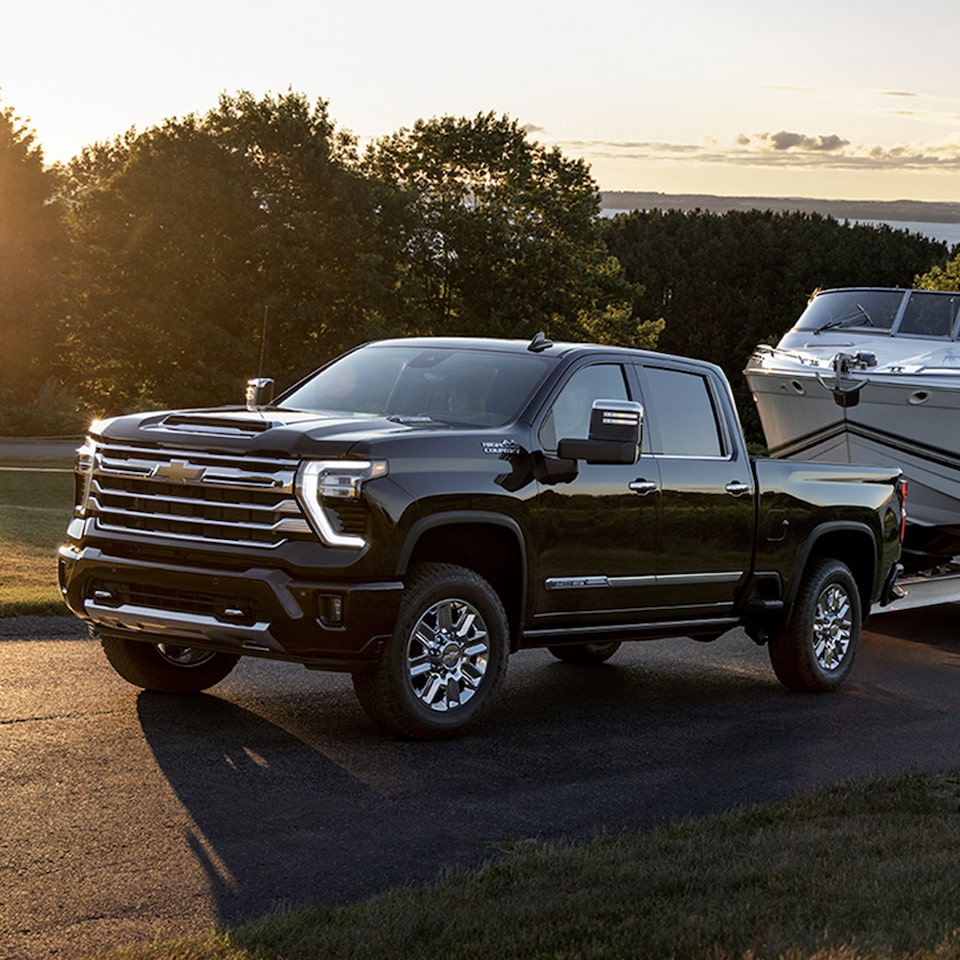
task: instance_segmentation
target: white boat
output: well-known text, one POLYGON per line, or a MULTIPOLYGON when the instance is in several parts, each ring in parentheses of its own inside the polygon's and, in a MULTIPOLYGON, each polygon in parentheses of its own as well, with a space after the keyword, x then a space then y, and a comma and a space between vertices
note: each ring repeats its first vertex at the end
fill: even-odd
POLYGON ((960 293, 886 288, 844 288, 821 291, 776 346, 758 345, 744 372, 758 409, 771 457, 900 466, 908 482, 908 524, 904 552, 906 565, 919 570, 960 554, 960 315, 960 293))

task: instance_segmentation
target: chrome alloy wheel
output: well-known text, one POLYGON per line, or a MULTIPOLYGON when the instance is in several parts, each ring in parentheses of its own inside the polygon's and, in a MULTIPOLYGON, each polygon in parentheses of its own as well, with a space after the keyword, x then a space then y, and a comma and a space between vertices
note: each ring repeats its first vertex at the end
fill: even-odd
POLYGON ((408 675, 413 692, 422 705, 433 711, 445 712, 461 708, 475 695, 487 670, 489 655, 487 627, 478 609, 467 601, 452 598, 439 601, 424 611, 412 629, 407 646, 408 675))
POLYGON ((853 636, 853 622, 850 598, 845 589, 837 583, 830 583, 817 599, 813 628, 813 652, 817 663, 823 670, 828 672, 838 669, 843 663, 853 636))
POLYGON ((202 665, 212 660, 217 654, 213 651, 165 643, 160 643, 155 646, 161 658, 171 664, 181 667, 194 667, 202 665))

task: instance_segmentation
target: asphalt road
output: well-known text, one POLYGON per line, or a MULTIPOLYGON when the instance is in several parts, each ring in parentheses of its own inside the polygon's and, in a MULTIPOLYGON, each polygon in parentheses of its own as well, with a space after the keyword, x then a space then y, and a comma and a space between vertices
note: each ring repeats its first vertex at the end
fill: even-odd
POLYGON ((431 881, 446 867, 502 855, 516 838, 575 839, 812 791, 849 779, 960 768, 960 647, 955 606, 874 618, 844 691, 819 697, 788 694, 776 683, 765 652, 737 631, 710 645, 675 639, 632 645, 599 669, 562 665, 540 650, 514 656, 502 696, 480 727, 463 739, 446 743, 404 742, 379 734, 360 711, 346 676, 309 673, 298 666, 246 660, 211 693, 194 698, 141 693, 112 673, 95 642, 87 641, 70 620, 0 622, 0 954, 4 960, 62 957, 135 940, 185 935, 264 914, 280 903, 346 904, 402 882, 431 881))

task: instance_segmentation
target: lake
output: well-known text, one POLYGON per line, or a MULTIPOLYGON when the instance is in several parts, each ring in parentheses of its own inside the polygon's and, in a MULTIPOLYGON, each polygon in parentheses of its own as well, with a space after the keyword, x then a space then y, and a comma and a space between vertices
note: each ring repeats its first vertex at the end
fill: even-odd
POLYGON ((911 233, 919 233, 934 240, 947 243, 952 246, 960 243, 960 223, 928 222, 883 221, 875 220, 857 220, 848 222, 874 226, 887 225, 896 230, 905 230, 911 233))

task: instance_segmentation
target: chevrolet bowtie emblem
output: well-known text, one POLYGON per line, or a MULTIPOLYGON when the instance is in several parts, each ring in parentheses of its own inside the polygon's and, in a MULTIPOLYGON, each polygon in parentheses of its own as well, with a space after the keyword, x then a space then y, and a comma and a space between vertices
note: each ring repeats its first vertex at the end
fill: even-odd
POLYGON ((187 462, 174 460, 167 465, 159 465, 154 468, 151 474, 152 477, 168 480, 172 483, 184 484, 190 481, 196 481, 201 479, 205 473, 205 468, 199 467, 191 467, 187 462))

